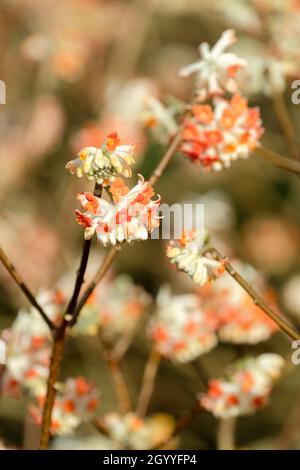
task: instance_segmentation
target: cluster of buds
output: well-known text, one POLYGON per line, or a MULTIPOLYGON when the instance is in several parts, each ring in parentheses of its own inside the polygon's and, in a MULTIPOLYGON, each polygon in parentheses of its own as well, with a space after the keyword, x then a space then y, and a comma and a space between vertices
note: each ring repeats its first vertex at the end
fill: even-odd
POLYGON ((247 65, 245 61, 232 53, 225 53, 224 50, 235 42, 235 33, 231 30, 226 30, 211 51, 206 43, 200 45, 202 60, 183 68, 180 72, 180 76, 187 76, 193 73, 197 73, 196 91, 198 96, 197 101, 192 107, 191 116, 185 120, 183 128, 181 150, 187 156, 195 163, 199 163, 204 171, 218 171, 231 165, 232 161, 242 158, 247 158, 255 149, 259 143, 259 139, 263 131, 258 108, 249 108, 247 100, 238 93, 238 85, 235 76, 238 69, 247 65), (222 97, 226 92, 233 94, 229 99, 222 97), (211 103, 202 103, 207 99, 211 100, 211 103))
MULTIPOLYGON (((269 339, 272 334, 278 330, 277 325, 256 305, 245 291, 229 274, 225 273, 217 282, 203 287, 200 292, 203 308, 208 311, 213 312, 216 317, 216 321, 218 324, 218 335, 222 341, 237 344, 256 344, 262 341, 269 339)), ((235 260, 234 265, 238 270, 256 289, 260 291, 274 309, 278 309, 273 293, 266 285, 263 279, 253 267, 235 260)))
POLYGON ((106 141, 100 148, 92 147, 86 147, 81 150, 78 155, 77 158, 67 163, 66 167, 70 172, 78 177, 86 176, 89 181, 94 181, 105 186, 110 184, 115 179, 117 175, 122 175, 126 177, 131 177, 131 170, 130 166, 134 163, 133 154, 136 144, 129 144, 121 145, 121 141, 116 133, 113 133, 108 136, 106 141))
POLYGON ((225 419, 253 413, 258 409, 266 405, 275 382, 279 379, 284 365, 284 361, 282 357, 276 354, 263 354, 255 358, 251 357, 239 361, 232 367, 228 370, 228 374, 225 379, 215 379, 210 381, 207 393, 199 398, 202 406, 216 417, 225 419))
MULTIPOLYGON (((81 376, 74 378, 68 378, 64 384, 60 384, 59 388, 59 392, 56 396, 52 413, 52 419, 50 429, 51 435, 64 435, 72 433, 81 423, 91 418, 99 402, 99 392, 81 376)), ((36 396, 37 404, 30 407, 30 413, 36 424, 41 425, 42 414, 45 398, 45 394, 36 396)))
POLYGON ((156 414, 145 419, 141 419, 134 412, 130 412, 124 415, 120 415, 116 413, 110 413, 104 416, 103 423, 109 434, 113 439, 123 447, 134 449, 151 449, 162 442, 163 442, 173 433, 175 422, 171 415, 164 414, 156 414))
MULTIPOLYGON (((30 311, 20 310, 11 328, 6 330, 2 334, 2 338, 7 344, 7 357, 5 370, 2 382, 2 386, 5 393, 14 396, 19 396, 24 389, 34 395, 44 392, 48 375, 51 347, 51 335, 48 327, 35 309, 31 307, 30 311)), ((53 292, 49 291, 44 291, 36 298, 43 307, 52 321, 57 324, 61 321, 63 308, 65 303, 65 299, 62 293, 58 291, 53 292)))
POLYGON ((198 296, 193 294, 185 295, 172 296, 168 288, 163 288, 160 292, 157 299, 157 310, 155 316, 150 322, 148 330, 149 336, 154 343, 157 351, 162 355, 174 361, 184 363, 191 361, 203 354, 213 349, 217 343, 217 337, 215 331, 215 322, 213 316, 202 310, 200 300, 198 296))
POLYGON ((159 226, 159 218, 158 213, 160 202, 160 197, 156 200, 151 199, 154 194, 153 190, 149 183, 145 181, 140 174, 138 184, 130 190, 119 177, 109 186, 109 191, 112 196, 113 202, 108 202, 102 198, 98 198, 89 193, 79 193, 78 198, 81 203, 84 212, 76 211, 77 222, 85 228, 85 239, 91 239, 96 232, 99 243, 104 246, 117 244, 125 241, 130 242, 137 240, 144 240, 148 239, 150 233, 159 226))
POLYGON ((142 287, 136 285, 128 275, 119 275, 114 279, 103 287, 100 285, 84 307, 75 326, 72 331, 75 334, 83 334, 96 335, 100 327, 105 336, 114 339, 121 336, 127 332, 133 331, 143 316, 152 299, 142 287))
POLYGON ((210 238, 208 233, 203 233, 200 231, 194 230, 187 233, 183 232, 180 239, 170 241, 167 248, 167 256, 172 264, 176 264, 179 270, 186 272, 192 279, 195 284, 202 286, 223 274, 225 270, 225 261, 218 261, 213 259, 209 254, 210 242, 210 238))

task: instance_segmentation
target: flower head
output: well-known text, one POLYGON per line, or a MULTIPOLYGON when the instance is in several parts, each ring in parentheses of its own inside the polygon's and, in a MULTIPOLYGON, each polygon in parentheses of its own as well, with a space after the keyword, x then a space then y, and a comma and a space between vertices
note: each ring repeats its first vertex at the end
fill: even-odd
POLYGON ((208 97, 217 95, 221 95, 226 91, 233 93, 237 91, 236 72, 242 67, 246 67, 248 62, 238 57, 233 53, 228 53, 224 51, 236 42, 235 32, 229 29, 223 32, 220 38, 211 49, 207 43, 200 44, 199 49, 201 59, 194 63, 183 67, 179 72, 179 76, 186 77, 192 74, 197 74, 197 80, 196 87, 200 100, 204 100, 208 97))
POLYGON ((105 143, 100 148, 92 147, 86 147, 81 150, 77 156, 77 158, 67 163, 66 168, 73 174, 75 174, 79 177, 85 176, 90 181, 96 181, 98 184, 107 185, 116 178, 117 175, 122 175, 126 177, 131 177, 131 171, 130 166, 134 163, 133 154, 136 144, 128 144, 122 145, 116 133, 113 133, 108 135, 105 143))
POLYGON ((155 316, 150 322, 148 330, 149 335, 160 354, 173 360, 184 363, 190 361, 214 348, 217 343, 217 338, 215 332, 214 324, 204 310, 202 310, 199 297, 196 295, 184 295, 172 296, 169 289, 165 288, 160 291, 157 300, 157 308, 155 316))
POLYGON ((263 354, 255 358, 251 357, 239 361, 229 369, 227 376, 223 379, 214 379, 209 382, 208 390, 206 394, 200 397, 201 405, 215 416, 219 418, 227 418, 254 413, 257 409, 266 405, 275 382, 279 379, 284 365, 284 361, 282 357, 276 354, 263 354))
POLYGON ((179 240, 172 240, 167 247, 167 256, 170 260, 172 264, 176 264, 179 270, 186 272, 192 279, 194 283, 201 286, 214 279, 224 273, 224 262, 215 260, 209 256, 208 250, 209 244, 209 235, 207 234, 201 236, 200 231, 192 231, 188 233, 183 233, 179 240))
POLYGON ((76 211, 76 216, 77 222, 85 227, 85 238, 90 239, 96 232, 99 243, 104 246, 110 245, 115 245, 124 241, 131 242, 137 240, 146 240, 151 232, 159 226, 159 220, 158 211, 160 203, 160 197, 156 200, 152 200, 153 190, 149 183, 144 181, 144 178, 140 174, 138 184, 129 190, 125 184, 118 178, 110 188, 110 193, 112 194, 113 202, 109 202, 103 199, 98 198, 89 193, 82 193, 77 196, 85 212, 76 211))
POLYGON ((200 164, 202 169, 206 171, 217 171, 230 166, 233 161, 239 158, 247 158, 255 149, 259 143, 259 139, 263 132, 260 116, 258 108, 249 108, 246 99, 237 94, 232 97, 229 101, 222 98, 215 98, 213 102, 213 106, 205 104, 195 104, 192 108, 192 116, 185 121, 182 137, 181 151, 195 163, 200 164))
MULTIPOLYGON (((60 385, 60 389, 55 400, 52 415, 50 430, 52 434, 62 435, 71 433, 84 421, 90 419, 98 404, 99 398, 99 394, 96 389, 83 378, 79 376, 76 378, 68 378, 65 383, 60 385)), ((30 407, 30 412, 32 417, 37 424, 41 424, 42 411, 45 399, 44 395, 37 396, 37 404, 30 407)))

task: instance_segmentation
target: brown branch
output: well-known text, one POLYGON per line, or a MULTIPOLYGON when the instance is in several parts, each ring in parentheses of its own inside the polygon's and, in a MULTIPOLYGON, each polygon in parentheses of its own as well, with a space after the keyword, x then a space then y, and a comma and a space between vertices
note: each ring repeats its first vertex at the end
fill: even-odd
POLYGON ((147 412, 150 400, 153 392, 155 379, 159 366, 161 358, 160 354, 154 347, 150 352, 148 360, 145 367, 143 378, 142 385, 138 400, 136 412, 140 418, 144 418, 147 412))
POLYGON ((283 94, 282 92, 275 91, 272 96, 274 108, 277 119, 279 125, 286 143, 287 148, 290 156, 295 160, 299 160, 299 150, 295 136, 294 130, 290 118, 286 105, 283 94))
POLYGON ((1 248, 0 249, 0 260, 11 276, 15 281, 18 285, 27 298, 31 304, 40 314, 43 319, 52 331, 54 331, 57 329, 53 322, 49 319, 47 315, 32 293, 23 280, 21 276, 17 271, 13 264, 10 261, 1 248))
POLYGON ((166 448, 166 447, 174 438, 182 433, 189 425, 194 418, 202 409, 201 405, 198 399, 196 401, 192 408, 181 417, 177 422, 171 435, 167 437, 167 438, 157 445, 152 449, 151 450, 166 448))
POLYGON ((49 442, 50 436, 50 431, 52 412, 55 398, 56 394, 56 384, 59 379, 65 341, 65 328, 63 328, 54 335, 54 339, 51 358, 49 374, 47 384, 47 391, 43 413, 41 429, 40 444, 39 449, 44 450, 48 449, 49 442))
POLYGON ((120 411, 122 414, 126 414, 128 412, 132 409, 129 393, 125 379, 124 375, 121 369, 120 362, 111 357, 107 356, 106 363, 109 369, 114 386, 117 398, 119 403, 120 411))
POLYGON ((232 418, 220 419, 219 421, 217 435, 217 446, 218 450, 235 450, 235 430, 237 422, 237 417, 230 417, 232 418))
POLYGON ((260 157, 270 162, 276 166, 287 171, 296 174, 298 177, 300 174, 300 162, 284 157, 263 147, 257 147, 255 150, 255 154, 260 157))
MULTIPOLYGON (((225 269, 240 285, 250 296, 255 304, 270 317, 287 336, 293 340, 297 340, 300 339, 300 334, 285 320, 276 313, 255 290, 236 270, 230 263, 229 261, 225 260, 225 269)), ((220 260, 224 260, 225 257, 215 248, 212 248, 211 253, 216 259, 220 260)))

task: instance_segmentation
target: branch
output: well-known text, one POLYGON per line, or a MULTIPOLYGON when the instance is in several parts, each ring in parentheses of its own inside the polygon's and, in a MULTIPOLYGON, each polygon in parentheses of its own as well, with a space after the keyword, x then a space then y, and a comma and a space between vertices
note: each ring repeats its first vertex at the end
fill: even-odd
POLYGON ((51 331, 55 331, 57 328, 49 318, 43 309, 29 289, 23 280, 21 276, 0 247, 0 260, 11 276, 15 281, 23 292, 29 301, 32 306, 38 311, 43 319, 49 327, 51 331))
POLYGON ((283 94, 282 92, 274 91, 272 96, 275 113, 280 127, 284 138, 286 143, 287 148, 290 155, 294 160, 299 160, 299 150, 295 136, 294 130, 290 118, 286 105, 283 94))
POLYGON ((300 162, 284 157, 263 147, 257 147, 255 150, 255 154, 260 157, 270 162, 276 166, 280 168, 295 174, 299 176, 300 174, 300 162))
POLYGON ((219 422, 217 434, 217 446, 218 450, 235 450, 235 443, 234 445, 235 440, 234 438, 237 421, 237 417, 230 417, 232 418, 220 419, 219 422))
MULTIPOLYGON (((240 285, 250 296, 255 304, 269 316, 287 336, 293 340, 299 340, 300 336, 298 332, 285 320, 276 313, 255 290, 236 270, 230 263, 230 262, 225 259, 225 269, 240 285)), ((210 253, 219 261, 223 260, 224 262, 224 257, 217 249, 213 247, 210 253)))
POLYGON ((150 353, 144 372, 141 390, 139 395, 137 407, 136 412, 140 418, 144 418, 146 414, 153 391, 155 378, 160 364, 161 356, 154 347, 150 353))

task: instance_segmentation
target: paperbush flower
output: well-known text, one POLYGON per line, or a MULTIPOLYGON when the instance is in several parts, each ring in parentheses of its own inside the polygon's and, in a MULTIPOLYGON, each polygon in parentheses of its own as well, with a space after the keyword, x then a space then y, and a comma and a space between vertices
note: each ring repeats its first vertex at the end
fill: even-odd
MULTIPOLYGON (((90 419, 98 404, 99 398, 99 394, 96 389, 83 378, 79 376, 76 378, 68 378, 65 383, 60 385, 60 390, 55 399, 53 410, 50 431, 53 434, 62 435, 71 433, 84 421, 90 419)), ((44 401, 44 395, 39 395, 37 398, 37 405, 30 406, 30 413, 36 424, 41 424, 42 412, 44 401)))
POLYGON ((99 148, 93 147, 84 147, 79 153, 76 159, 67 163, 66 168, 73 174, 75 174, 79 177, 85 176, 90 181, 96 181, 98 184, 107 185, 116 178, 117 175, 122 175, 126 177, 131 177, 131 172, 130 165, 134 164, 133 154, 136 144, 132 144, 120 145, 120 139, 116 133, 108 135, 106 142, 99 148))
MULTIPOLYGON (((23 389, 28 390, 34 395, 44 391, 49 370, 49 366, 51 347, 51 335, 48 327, 35 309, 31 308, 29 312, 25 310, 21 309, 10 329, 6 330, 2 333, 2 338, 7 342, 7 357, 6 366, 3 379, 3 386, 4 392, 13 395, 17 395, 21 393, 23 389)), ((65 300, 62 294, 59 292, 43 291, 36 299, 45 310, 52 321, 57 325, 62 317, 62 309, 65 300)))
MULTIPOLYGON (((269 339, 272 334, 278 330, 277 325, 258 307, 244 290, 229 274, 225 273, 218 281, 212 284, 205 286, 200 292, 203 308, 215 315, 218 326, 218 333, 221 340, 227 342, 238 344, 254 344, 269 339)), ((273 292, 267 288, 261 276, 250 266, 237 261, 232 264, 237 267, 238 272, 242 274, 251 284, 256 289, 264 296, 273 309, 278 309, 274 297, 273 292)))
POLYGON ((114 279, 103 287, 100 284, 95 293, 96 294, 91 297, 81 313, 77 323, 73 330, 74 334, 87 334, 96 335, 100 326, 103 334, 114 338, 134 329, 145 313, 147 308, 151 302, 151 298, 142 287, 135 284, 129 276, 125 275, 119 275, 114 279))
POLYGON ((275 382, 279 379, 284 365, 284 361, 282 357, 276 354, 263 354, 255 358, 249 358, 238 361, 229 371, 225 379, 214 379, 209 382, 208 392, 200 398, 201 405, 215 416, 219 418, 227 418, 254 413, 258 409, 266 405, 275 382))
POLYGON ((192 116, 185 121, 182 137, 181 151, 195 163, 199 163, 203 170, 210 171, 217 171, 230 166, 232 161, 242 158, 248 158, 259 144, 259 139, 263 132, 261 124, 260 114, 258 108, 249 108, 246 99, 240 95, 236 94, 229 100, 221 98, 215 98, 212 105, 206 104, 194 104, 192 108, 192 116))
POLYGON ((186 295, 172 296, 169 289, 165 288, 160 291, 157 300, 157 309, 154 317, 150 322, 148 330, 149 335, 159 353, 172 360, 184 363, 191 361, 214 348, 217 343, 217 338, 215 332, 214 318, 202 310, 198 295, 186 295))
POLYGON ((196 89, 200 100, 204 100, 208 97, 217 95, 221 95, 226 91, 232 93, 236 92, 238 87, 235 77, 239 68, 247 66, 246 61, 238 57, 233 53, 228 53, 224 51, 236 42, 235 32, 229 29, 223 32, 220 38, 211 49, 207 43, 200 44, 199 49, 201 57, 199 61, 184 67, 179 71, 179 76, 186 77, 194 73, 197 75, 196 80, 196 89))
POLYGON ((149 183, 144 181, 144 179, 140 174, 138 184, 130 190, 119 177, 110 187, 110 193, 112 194, 113 202, 109 202, 103 199, 98 198, 89 193, 81 193, 77 196, 85 212, 76 211, 76 216, 77 222, 85 227, 85 239, 91 239, 96 232, 99 243, 104 246, 110 245, 115 245, 124 241, 131 242, 137 240, 145 240, 149 237, 149 233, 159 226, 159 220, 158 211, 160 203, 160 197, 155 201, 151 199, 154 193, 152 188, 149 183))
POLYGON ((164 142, 174 135, 175 135, 178 129, 178 126, 175 119, 176 109, 171 107, 167 107, 163 105, 164 104, 153 96, 148 96, 146 100, 145 108, 145 112, 143 114, 143 120, 146 126, 151 129, 160 142, 164 142))
POLYGON ((170 260, 172 264, 176 264, 179 270, 186 272, 192 279, 194 283, 201 286, 223 274, 225 269, 224 266, 224 262, 215 260, 206 252, 209 244, 209 236, 206 232, 202 237, 200 231, 195 230, 188 233, 183 233, 180 239, 171 241, 170 242, 167 248, 167 256, 170 260))
POLYGON ((104 416, 103 422, 111 437, 124 447, 134 449, 150 449, 161 443, 171 435, 174 429, 175 422, 172 416, 165 414, 156 414, 144 419, 139 418, 135 413, 131 412, 122 416, 116 413, 110 413, 104 416))

